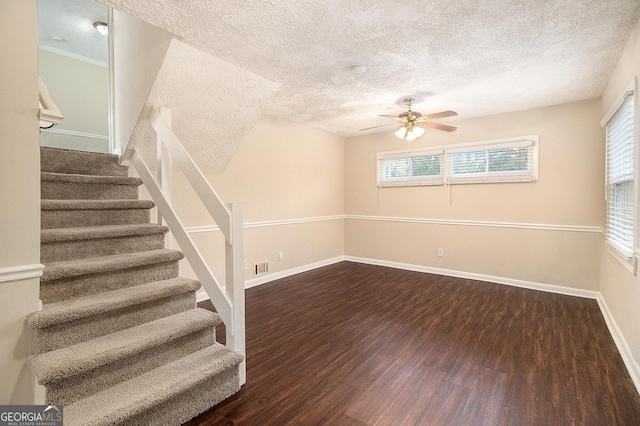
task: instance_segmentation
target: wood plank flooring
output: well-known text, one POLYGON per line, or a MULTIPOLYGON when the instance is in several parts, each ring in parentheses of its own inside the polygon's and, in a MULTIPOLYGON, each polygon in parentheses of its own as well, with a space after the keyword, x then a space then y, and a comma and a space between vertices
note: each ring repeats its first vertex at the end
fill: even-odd
MULTIPOLYGON (((521 425, 640 425, 640 398, 625 368, 595 300, 572 297, 464 279, 446 277, 347 262, 343 262, 246 290, 247 382, 238 394, 187 423, 192 425, 521 425)), ((208 300, 200 306, 212 308, 208 300)))

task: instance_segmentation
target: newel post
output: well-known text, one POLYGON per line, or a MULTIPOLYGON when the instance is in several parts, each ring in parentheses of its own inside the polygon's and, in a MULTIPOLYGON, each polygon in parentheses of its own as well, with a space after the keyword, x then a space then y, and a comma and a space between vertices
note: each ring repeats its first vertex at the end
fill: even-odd
MULTIPOLYGON (((230 328, 226 327, 226 337, 227 347, 232 350, 241 353, 246 359, 245 340, 245 296, 244 279, 243 216, 242 205, 233 203, 228 205, 231 213, 231 231, 232 241, 226 241, 225 247, 226 277, 226 292, 233 305, 233 311, 234 333, 230 334, 230 328)), ((240 364, 240 385, 246 384, 246 360, 240 364)))

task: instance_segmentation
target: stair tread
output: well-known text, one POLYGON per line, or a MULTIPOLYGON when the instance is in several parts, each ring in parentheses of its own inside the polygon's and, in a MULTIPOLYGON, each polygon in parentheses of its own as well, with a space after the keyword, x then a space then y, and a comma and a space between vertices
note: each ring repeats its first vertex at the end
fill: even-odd
POLYGON ((102 425, 119 424, 130 417, 143 412, 151 407, 158 406, 185 391, 224 371, 237 366, 243 359, 242 355, 232 351, 219 344, 215 344, 189 355, 95 394, 64 407, 65 419, 65 424, 74 425, 102 425))
POLYGON ((93 339, 30 357, 28 362, 38 378, 41 385, 86 373, 107 364, 115 362, 126 357, 134 356, 146 350, 209 327, 213 328, 221 321, 219 315, 207 310, 196 308, 93 339))
POLYGON ((118 176, 127 176, 129 167, 119 164, 120 159, 117 155, 102 153, 81 151, 46 147, 40 147, 41 159, 41 170, 45 172, 96 174, 118 176))
POLYGON ((61 228, 45 229, 41 230, 41 242, 46 243, 66 241, 73 241, 93 239, 133 236, 159 234, 168 232, 168 227, 159 225, 145 223, 147 224, 136 224, 114 225, 84 227, 72 228, 61 228))
POLYGON ((168 280, 158 281, 106 292, 62 301, 45 305, 42 310, 30 314, 27 319, 29 326, 35 329, 40 329, 108 312, 191 291, 196 291, 201 287, 198 281, 186 278, 175 278, 168 280))
POLYGON ((155 205, 151 200, 133 200, 129 199, 123 200, 113 200, 109 199, 105 200, 71 200, 43 199, 41 202, 41 210, 112 210, 116 209, 120 210, 131 209, 149 209, 154 207, 155 205))
POLYGON ((88 175, 63 173, 45 172, 41 172, 41 181, 46 182, 73 183, 99 184, 112 185, 116 185, 139 186, 143 184, 142 179, 138 177, 118 176, 88 175))
POLYGON ((42 281, 53 280, 65 278, 131 268, 154 264, 181 260, 185 256, 182 252, 169 249, 157 249, 148 251, 121 254, 89 258, 77 259, 46 263, 41 280, 42 281))

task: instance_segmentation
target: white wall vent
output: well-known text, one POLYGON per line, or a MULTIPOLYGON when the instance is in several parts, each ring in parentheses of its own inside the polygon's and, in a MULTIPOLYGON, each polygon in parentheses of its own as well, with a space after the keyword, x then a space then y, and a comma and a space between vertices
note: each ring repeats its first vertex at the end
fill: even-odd
POLYGON ((254 276, 262 274, 268 273, 269 269, 269 262, 267 261, 263 261, 254 264, 254 276))

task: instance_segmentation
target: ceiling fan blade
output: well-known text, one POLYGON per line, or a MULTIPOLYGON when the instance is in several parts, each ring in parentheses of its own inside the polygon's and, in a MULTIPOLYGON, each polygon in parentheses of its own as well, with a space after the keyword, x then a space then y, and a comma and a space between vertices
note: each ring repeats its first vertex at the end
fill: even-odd
POLYGON ((448 110, 450 111, 445 111, 424 116, 422 118, 431 120, 432 119, 437 119, 451 117, 459 115, 454 111, 452 111, 448 110))
POLYGON ((405 125, 402 123, 391 123, 393 124, 388 124, 376 126, 371 127, 367 128, 360 129, 359 131, 371 130, 372 129, 384 127, 391 126, 400 126, 405 125))
POLYGON ((399 120, 403 118, 396 115, 377 115, 380 117, 385 117, 394 118, 399 120))
POLYGON ((426 122, 417 124, 421 127, 427 127, 439 130, 448 131, 446 132, 451 132, 456 131, 457 127, 440 124, 431 122, 426 122))

